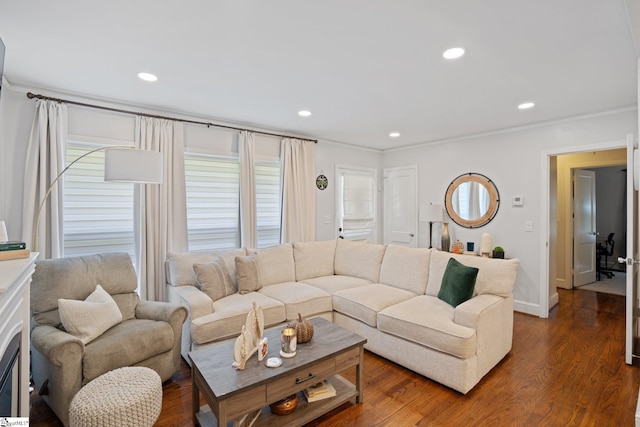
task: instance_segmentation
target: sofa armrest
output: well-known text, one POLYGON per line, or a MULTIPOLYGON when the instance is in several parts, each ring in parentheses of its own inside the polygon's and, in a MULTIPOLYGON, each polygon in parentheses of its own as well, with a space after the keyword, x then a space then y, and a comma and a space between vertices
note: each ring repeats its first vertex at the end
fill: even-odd
POLYGON ((175 292, 179 295, 181 299, 189 309, 192 321, 195 319, 214 313, 213 302, 210 297, 198 289, 194 286, 187 285, 187 286, 174 287, 175 292))
POLYGON ((505 299, 496 295, 485 294, 481 295, 478 295, 457 306, 454 312, 454 323, 471 328, 476 330, 482 318, 491 315, 491 307, 505 299))
POLYGON ((478 366, 477 365, 478 375, 483 376, 505 356, 512 349, 513 329, 513 297, 507 298, 490 294, 483 294, 475 297, 457 306, 454 312, 454 322, 476 330, 478 366))
POLYGON ((34 328, 31 333, 31 344, 35 350, 39 352, 43 357, 51 363, 57 366, 63 366, 63 364, 74 363, 80 368, 85 346, 83 342, 78 338, 68 333, 48 325, 41 325, 34 328))

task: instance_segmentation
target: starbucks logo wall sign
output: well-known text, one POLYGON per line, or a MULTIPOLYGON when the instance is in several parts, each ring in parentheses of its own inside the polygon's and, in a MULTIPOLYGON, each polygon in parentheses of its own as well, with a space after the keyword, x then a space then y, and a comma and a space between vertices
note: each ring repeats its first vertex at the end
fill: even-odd
POLYGON ((327 188, 328 184, 328 180, 326 176, 322 174, 320 174, 316 179, 316 185, 319 190, 323 190, 327 188))

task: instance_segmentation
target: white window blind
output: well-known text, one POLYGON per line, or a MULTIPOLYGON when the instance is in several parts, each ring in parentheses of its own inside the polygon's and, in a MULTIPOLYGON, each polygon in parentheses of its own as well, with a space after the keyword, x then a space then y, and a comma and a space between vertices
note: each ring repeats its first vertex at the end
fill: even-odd
POLYGON ((375 241, 375 229, 376 225, 375 172, 371 171, 343 169, 339 171, 339 187, 338 189, 340 206, 339 211, 341 234, 345 239, 356 240, 370 240, 375 241))
POLYGON ((256 197, 257 219, 257 247, 262 248, 276 245, 280 243, 281 217, 280 168, 280 164, 276 162, 256 162, 255 169, 256 197))
POLYGON ((212 155, 189 153, 185 153, 185 169, 187 212, 188 242, 190 251, 223 250, 238 248, 240 244, 239 223, 239 163, 237 158, 221 157, 212 155))
MULTIPOLYGON (((132 183, 104 182, 104 151, 99 151, 82 159, 69 168, 63 176, 64 183, 63 220, 64 257, 77 256, 103 252, 123 251, 134 257, 134 187, 132 183)), ((69 140, 66 149, 66 160, 68 164, 92 150, 101 146, 97 144, 69 140)))

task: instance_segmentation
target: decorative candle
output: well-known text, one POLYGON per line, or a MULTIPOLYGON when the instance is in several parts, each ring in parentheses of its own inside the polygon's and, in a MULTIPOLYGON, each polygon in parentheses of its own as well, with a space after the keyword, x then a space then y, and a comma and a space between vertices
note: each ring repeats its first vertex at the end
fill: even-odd
POLYGON ((481 255, 485 256, 489 256, 492 250, 492 242, 491 237, 489 233, 486 232, 482 234, 481 238, 480 251, 481 255))

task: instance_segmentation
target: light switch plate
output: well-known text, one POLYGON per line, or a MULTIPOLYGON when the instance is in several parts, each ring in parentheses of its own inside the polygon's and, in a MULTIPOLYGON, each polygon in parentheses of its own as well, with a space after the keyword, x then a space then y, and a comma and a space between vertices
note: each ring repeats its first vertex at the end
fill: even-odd
POLYGON ((513 196, 512 205, 515 206, 523 206, 524 204, 524 199, 522 195, 515 195, 517 196, 513 196))

